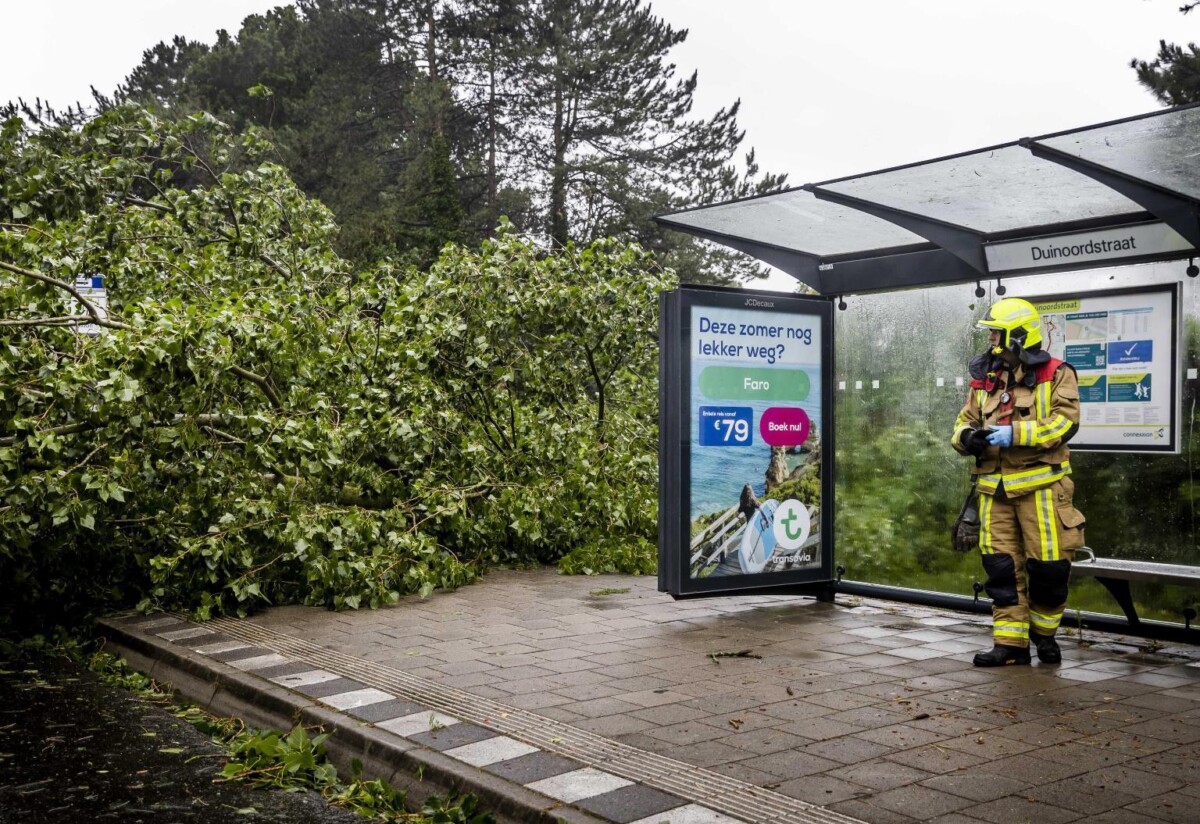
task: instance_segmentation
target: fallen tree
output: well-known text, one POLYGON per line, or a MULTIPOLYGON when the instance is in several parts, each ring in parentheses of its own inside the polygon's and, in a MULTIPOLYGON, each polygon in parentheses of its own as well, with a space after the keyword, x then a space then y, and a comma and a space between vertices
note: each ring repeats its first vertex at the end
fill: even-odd
POLYGON ((0 401, 0 577, 14 594, 0 605, 0 623, 34 625, 138 601, 193 609, 201 616, 287 601, 350 608, 387 603, 406 593, 462 585, 490 565, 565 561, 570 570, 650 571, 654 567, 656 294, 668 281, 639 249, 603 242, 550 255, 505 230, 477 251, 448 246, 428 272, 387 265, 353 273, 331 248, 336 226, 328 210, 298 191, 257 134, 236 135, 205 114, 171 124, 135 108, 121 108, 76 129, 29 130, 14 118, 0 132, 0 401), (91 275, 105 278, 107 312, 74 283, 91 275))

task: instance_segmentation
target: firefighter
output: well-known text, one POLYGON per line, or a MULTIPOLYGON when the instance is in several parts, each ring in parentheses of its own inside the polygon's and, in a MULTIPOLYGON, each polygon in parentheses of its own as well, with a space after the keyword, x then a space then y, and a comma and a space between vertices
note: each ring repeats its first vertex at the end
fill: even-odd
POLYGON ((984 667, 1031 663, 1030 642, 1042 663, 1060 663, 1062 654, 1054 638, 1066 606, 1070 569, 1076 549, 1084 545, 1084 517, 1074 506, 1068 442, 1077 431, 1080 417, 1078 381, 1073 367, 1042 350, 1042 322, 1034 306, 1024 299, 1006 298, 995 303, 977 325, 989 332, 989 350, 970 361, 970 388, 965 405, 958 415, 951 442, 955 451, 974 458, 973 476, 979 493, 980 547, 986 578, 986 590, 993 603, 993 649, 975 654, 974 665, 984 667))

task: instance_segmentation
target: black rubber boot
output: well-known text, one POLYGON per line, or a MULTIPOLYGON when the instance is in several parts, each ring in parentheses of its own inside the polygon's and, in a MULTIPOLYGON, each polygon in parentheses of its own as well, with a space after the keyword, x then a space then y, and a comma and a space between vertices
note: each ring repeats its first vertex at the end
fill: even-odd
POLYGON ((1031 661, 1029 649, 1000 645, 996 645, 991 651, 977 653, 974 657, 973 662, 976 667, 992 667, 1010 665, 1028 665, 1031 661))
POLYGON ((1061 662, 1062 658, 1060 649, 1053 636, 1046 636, 1035 633, 1030 633, 1030 640, 1036 648, 1037 656, 1042 663, 1051 664, 1056 664, 1061 662))

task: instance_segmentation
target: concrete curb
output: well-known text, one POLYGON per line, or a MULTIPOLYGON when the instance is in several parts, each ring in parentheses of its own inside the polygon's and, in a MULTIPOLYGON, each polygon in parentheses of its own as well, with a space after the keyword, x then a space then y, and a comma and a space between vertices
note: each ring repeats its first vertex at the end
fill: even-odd
POLYGON ((406 793, 409 808, 416 811, 428 797, 454 792, 475 794, 481 806, 503 821, 536 824, 603 822, 600 818, 423 746, 383 732, 370 723, 351 718, 306 697, 174 643, 124 626, 115 619, 101 619, 98 632, 106 639, 105 650, 125 659, 133 668, 166 685, 183 698, 217 716, 238 717, 252 727, 287 730, 297 723, 320 726, 332 733, 326 742, 327 755, 343 776, 349 775, 354 758, 362 762, 364 778, 382 779, 406 793))

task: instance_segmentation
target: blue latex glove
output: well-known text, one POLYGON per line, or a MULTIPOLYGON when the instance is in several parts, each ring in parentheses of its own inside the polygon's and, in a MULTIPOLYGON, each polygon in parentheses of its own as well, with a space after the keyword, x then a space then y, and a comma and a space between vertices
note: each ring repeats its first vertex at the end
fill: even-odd
POLYGON ((1012 443, 1013 427, 1010 425, 1000 425, 992 428, 987 437, 988 443, 994 446, 1003 447, 1010 447, 1012 443))

